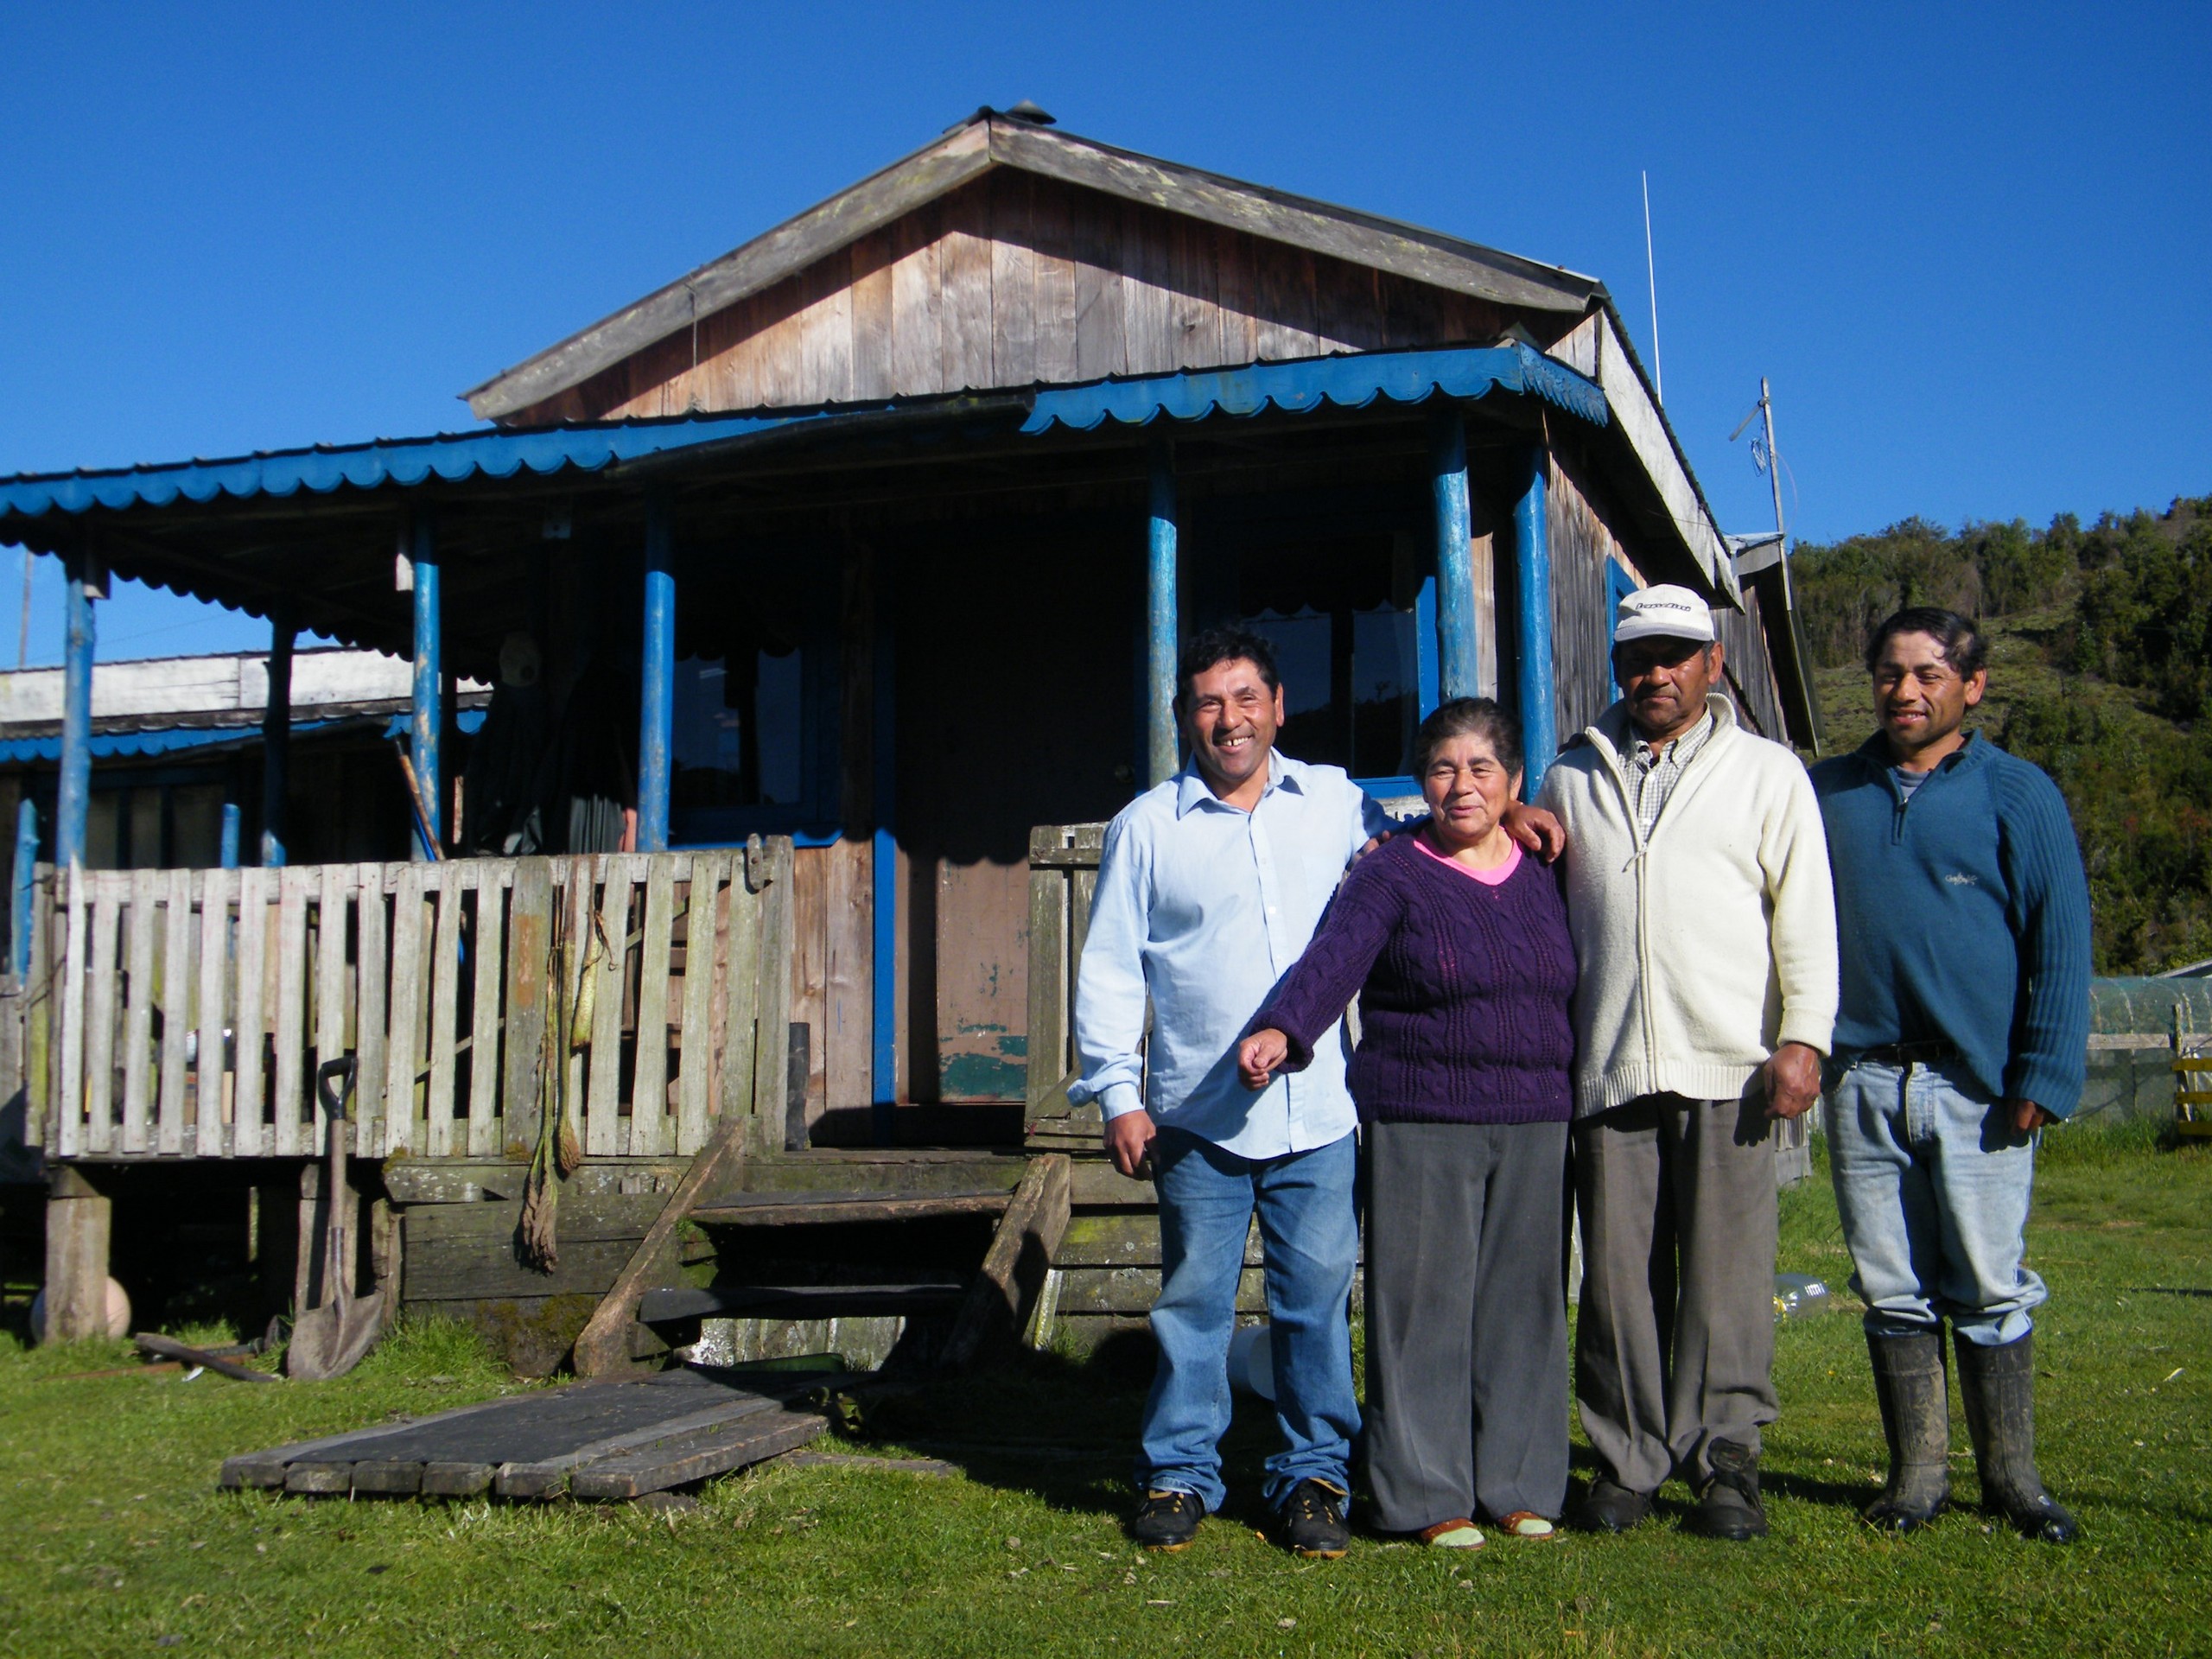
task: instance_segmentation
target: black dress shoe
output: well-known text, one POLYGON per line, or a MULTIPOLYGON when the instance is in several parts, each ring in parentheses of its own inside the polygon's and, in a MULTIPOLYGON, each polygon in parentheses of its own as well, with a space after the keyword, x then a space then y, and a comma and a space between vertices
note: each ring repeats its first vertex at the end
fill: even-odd
POLYGON ((1347 1494, 1319 1478, 1307 1478, 1293 1488, 1281 1510, 1284 1541, 1294 1553, 1305 1557, 1335 1559, 1347 1554, 1350 1537, 1344 1510, 1347 1494))
POLYGON ((1600 1478, 1593 1483, 1575 1518, 1585 1530, 1606 1533, 1628 1532, 1648 1517, 1651 1510, 1651 1495, 1631 1491, 1609 1478, 1600 1478))
POLYGON ((1705 1536, 1739 1542, 1767 1535, 1769 1529, 1759 1493, 1758 1454, 1741 1443, 1718 1440, 1711 1443, 1707 1454, 1712 1473, 1684 1523, 1688 1530, 1705 1536))
POLYGON ((1182 1550, 1192 1542, 1205 1511, 1203 1503, 1193 1494, 1178 1491, 1149 1491, 1129 1524, 1131 1538, 1145 1548, 1169 1553, 1182 1550))

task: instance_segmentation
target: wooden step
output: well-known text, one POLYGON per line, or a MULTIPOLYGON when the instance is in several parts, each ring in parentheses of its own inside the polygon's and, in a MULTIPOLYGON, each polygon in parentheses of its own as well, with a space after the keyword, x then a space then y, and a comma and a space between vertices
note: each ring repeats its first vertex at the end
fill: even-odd
POLYGON ((1010 1190, 986 1190, 907 1196, 876 1191, 804 1193, 746 1192, 728 1194, 692 1210, 688 1218, 703 1227, 900 1222, 964 1216, 996 1216, 1005 1211, 1011 1197, 1010 1190))
POLYGON ((758 1318, 797 1320, 845 1317, 898 1317, 952 1313, 959 1309, 966 1287, 957 1283, 905 1283, 846 1286, 718 1286, 703 1288, 674 1287, 649 1291, 640 1299, 636 1319, 647 1325, 704 1318, 758 1318))

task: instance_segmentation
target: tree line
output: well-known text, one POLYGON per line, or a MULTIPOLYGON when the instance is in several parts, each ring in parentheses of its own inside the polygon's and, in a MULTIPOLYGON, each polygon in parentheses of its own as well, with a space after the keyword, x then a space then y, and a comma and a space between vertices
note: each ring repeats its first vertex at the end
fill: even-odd
POLYGON ((2038 531, 2021 522, 1967 524, 1954 532, 1915 517, 1875 534, 1796 548, 1791 563, 1801 625, 1817 668, 1855 667, 1873 624, 1903 605, 1940 605, 1979 619, 1991 634, 2028 648, 1999 670, 1991 737, 2051 773, 2068 798, 2090 876, 2100 974, 2150 974, 2212 957, 2212 497, 2177 499, 2164 513, 2103 514, 2088 529, 2065 513, 2038 531))

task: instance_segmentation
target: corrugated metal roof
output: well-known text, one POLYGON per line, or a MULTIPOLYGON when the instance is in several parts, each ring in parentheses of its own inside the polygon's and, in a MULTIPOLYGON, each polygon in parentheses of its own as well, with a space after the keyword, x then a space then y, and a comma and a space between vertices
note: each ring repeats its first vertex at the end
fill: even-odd
MULTIPOLYGON (((258 722, 251 725, 96 734, 90 738, 90 752, 96 760, 154 757, 260 740, 262 728, 258 722)), ((294 722, 289 729, 294 737, 349 728, 374 730, 381 724, 383 736, 394 739, 408 734, 410 717, 367 715, 294 722)), ((56 761, 59 758, 61 741, 58 734, 46 736, 0 741, 0 765, 56 761)), ((454 722, 463 734, 474 734, 484 723, 486 709, 459 710, 454 722)))
POLYGON ((1603 391, 1585 377, 1517 342, 1497 347, 1361 354, 1113 380, 1081 387, 1039 390, 1023 432, 1039 435, 1057 425, 1090 431, 1107 421, 1141 426, 1160 417, 1185 423, 1218 414, 1243 418, 1273 409, 1296 413, 1330 404, 1344 409, 1366 409, 1379 398, 1400 404, 1415 404, 1436 396, 1471 401, 1497 390, 1536 396, 1595 425, 1605 425, 1609 416, 1603 391))
POLYGON ((345 486, 368 491, 391 484, 408 488, 435 480, 453 484, 481 475, 506 480, 524 470, 542 478, 569 469, 588 472, 703 443, 835 417, 843 411, 831 410, 792 414, 698 416, 667 421, 583 425, 522 431, 497 430, 266 452, 232 459, 137 466, 118 469, 22 475, 0 480, 0 516, 40 517, 53 510, 76 515, 97 506, 114 510, 186 502, 329 493, 345 486))
POLYGON ((1035 436, 1058 427, 1089 431, 1109 421, 1141 426, 1161 416, 1180 422, 1320 408, 1363 409, 1380 399, 1407 405, 1436 396, 1474 400, 1497 390, 1535 396, 1596 425, 1607 423, 1607 404, 1599 387, 1573 370, 1517 342, 1493 347, 1366 353, 1103 380, 1079 386, 1040 388, 983 401, 966 393, 778 414, 752 413, 463 434, 261 453, 240 458, 19 476, 0 481, 0 538, 10 519, 175 505, 386 487, 512 477, 524 470, 542 478, 569 469, 588 472, 811 425, 825 435, 1001 407, 1025 416, 1019 430, 1035 436))

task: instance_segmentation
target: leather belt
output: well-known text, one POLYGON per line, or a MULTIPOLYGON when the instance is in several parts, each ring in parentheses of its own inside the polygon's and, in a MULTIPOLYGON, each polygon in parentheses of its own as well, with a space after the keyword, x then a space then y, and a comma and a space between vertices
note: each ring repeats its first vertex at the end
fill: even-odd
POLYGON ((1852 1058, 1897 1065, 1936 1063, 1957 1058, 1960 1051, 1948 1040, 1934 1039, 1878 1046, 1857 1051, 1852 1058))

